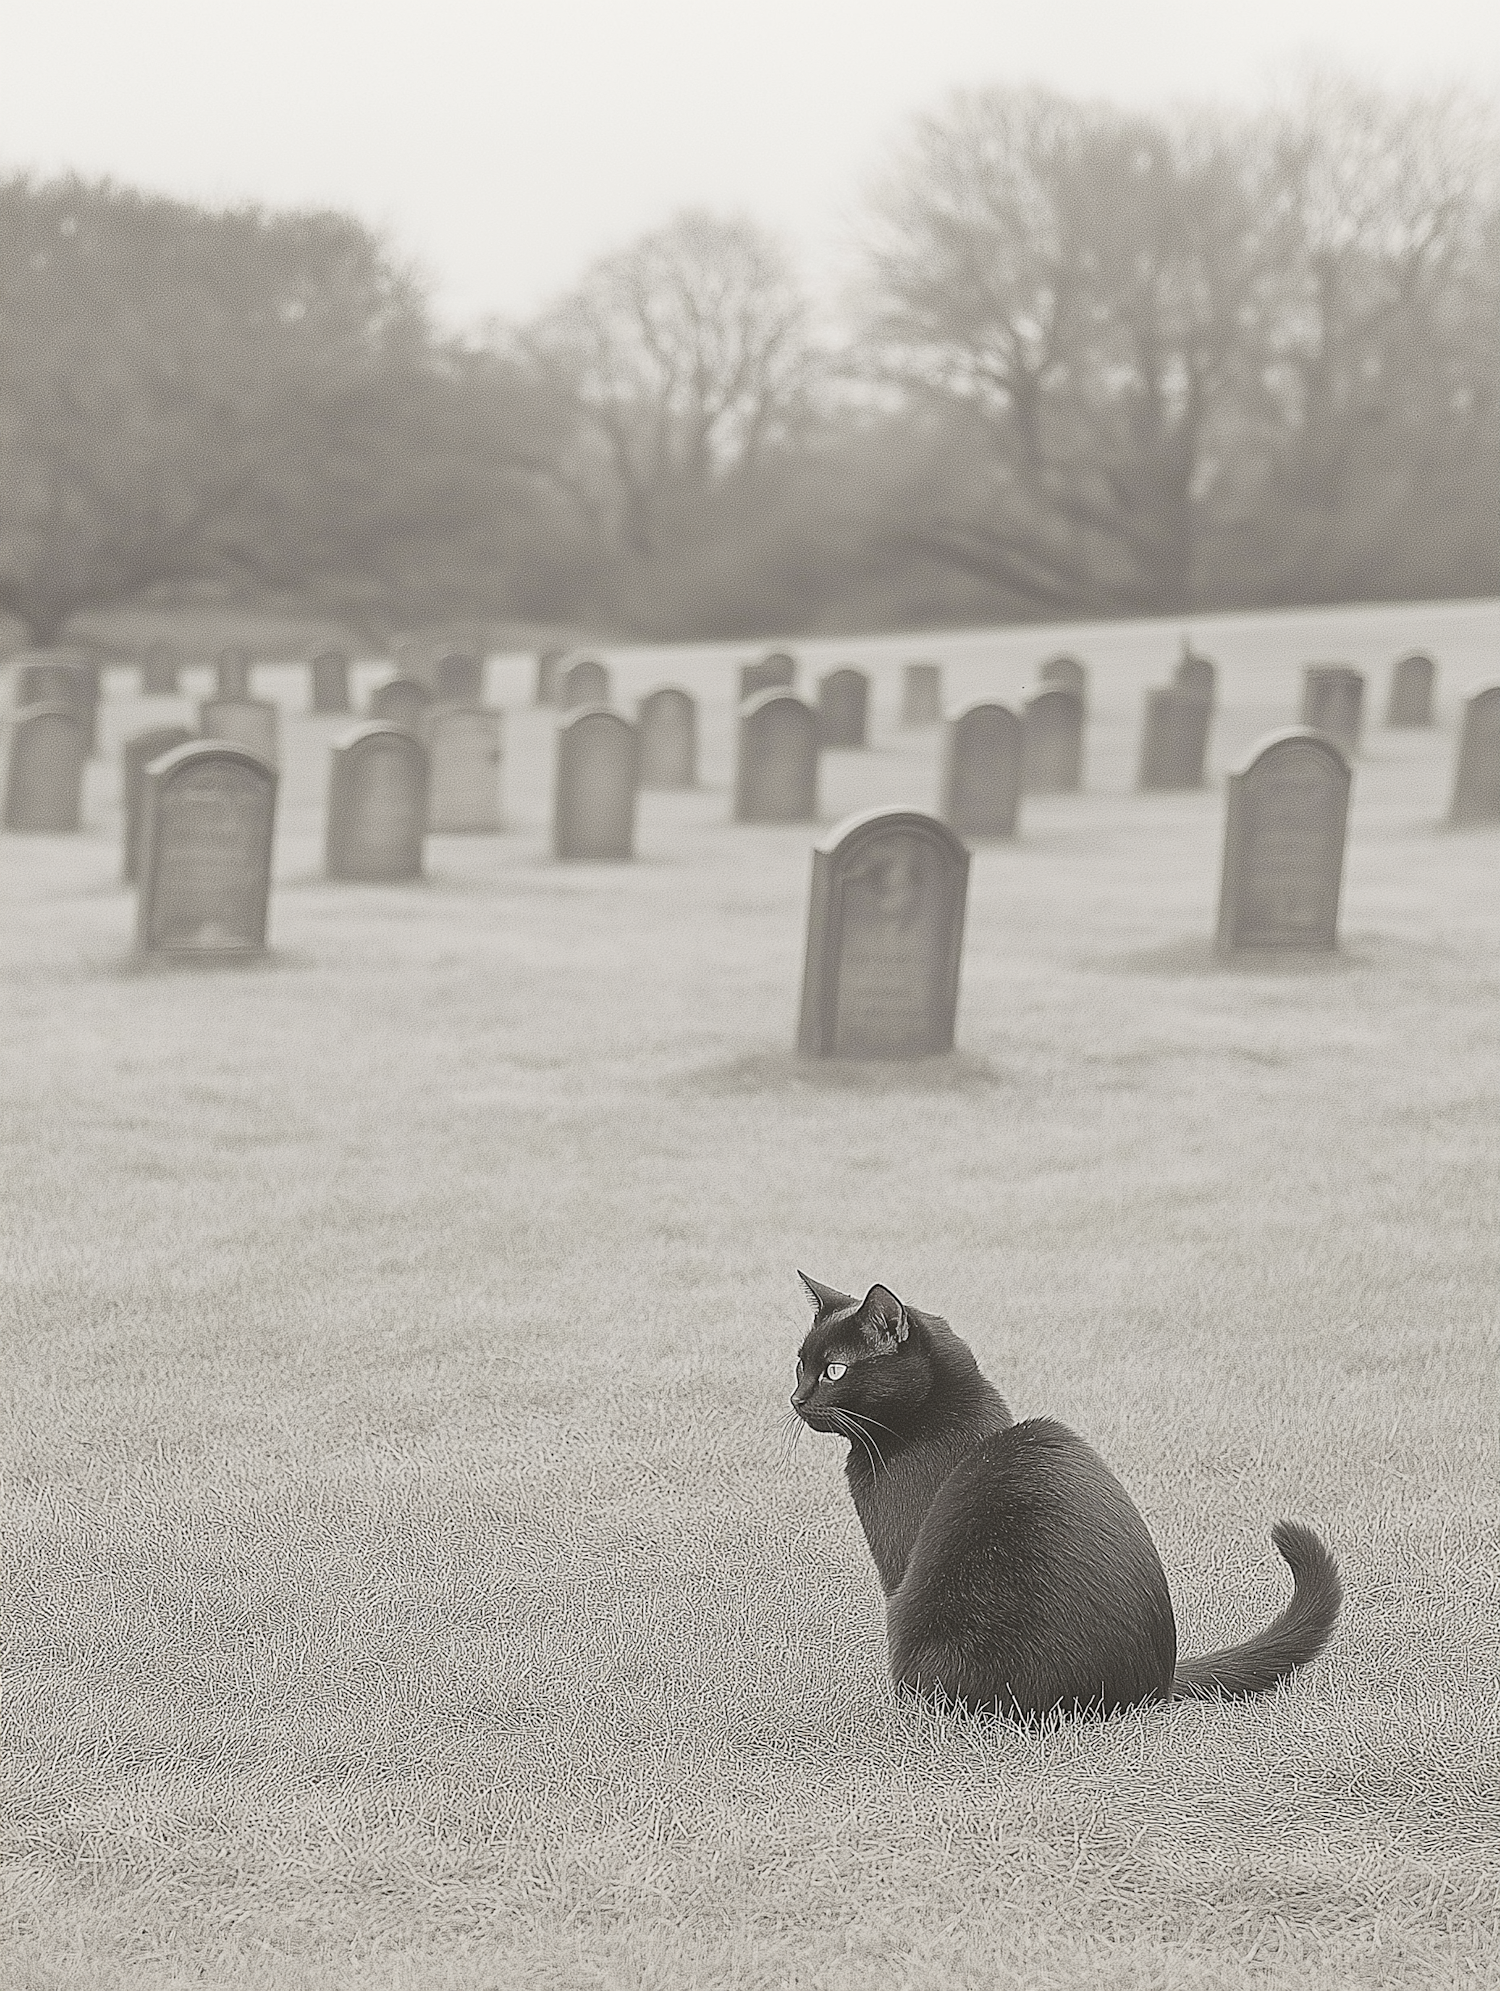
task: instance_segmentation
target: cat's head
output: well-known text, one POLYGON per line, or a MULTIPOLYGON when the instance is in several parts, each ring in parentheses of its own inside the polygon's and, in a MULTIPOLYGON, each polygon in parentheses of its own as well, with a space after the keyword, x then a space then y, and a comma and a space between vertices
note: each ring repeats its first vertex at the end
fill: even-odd
POLYGON ((848 1435, 849 1413, 893 1428, 926 1400, 933 1383, 927 1318, 910 1310, 886 1287, 876 1284, 861 1301, 798 1273, 815 1306, 815 1316, 797 1357, 797 1386, 790 1400, 794 1410, 811 1429, 848 1435))

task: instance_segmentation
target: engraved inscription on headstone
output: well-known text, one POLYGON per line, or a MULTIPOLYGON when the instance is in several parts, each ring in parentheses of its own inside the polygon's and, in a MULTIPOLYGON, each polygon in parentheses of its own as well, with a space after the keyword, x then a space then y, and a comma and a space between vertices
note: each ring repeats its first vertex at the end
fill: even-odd
POLYGON ((230 644, 221 649, 217 661, 217 680, 216 695, 218 699, 236 701, 250 699, 250 675, 252 659, 247 648, 239 644, 230 644))
POLYGON ((563 649, 549 648, 537 654, 534 704, 543 707, 555 707, 560 701, 560 670, 567 653, 563 649))
POLYGON ((476 655, 452 651, 437 658, 433 670, 433 688, 436 699, 441 702, 476 707, 483 705, 484 661, 476 655))
POLYGON ((1184 643, 1182 656, 1174 671, 1173 683, 1180 691, 1207 701, 1211 705, 1216 700, 1217 682, 1217 668, 1211 660, 1195 653, 1184 643))
POLYGON ((697 775, 697 706, 692 696, 678 687, 661 687, 643 699, 638 708, 640 767, 639 783, 642 789, 686 789, 695 786, 697 775))
POLYGON ((938 724, 941 717, 941 667, 935 663, 907 663, 903 670, 902 724, 908 728, 919 728, 938 724))
POLYGON ((818 721, 813 709, 789 691, 770 689, 747 701, 739 717, 734 817, 741 822, 807 822, 817 817, 818 721))
POLYGON ((784 652, 771 652, 761 660, 741 667, 739 675, 739 697, 741 704, 767 691, 793 688, 796 676, 796 660, 791 654, 784 652))
POLYGON ((1436 667, 1433 659, 1424 653, 1415 653, 1399 659, 1393 668, 1387 708, 1386 725, 1392 728, 1427 728, 1433 724, 1433 697, 1436 667))
POLYGON ((71 832, 79 828, 87 743, 85 720, 76 706, 65 704, 37 704, 19 707, 10 718, 3 825, 7 830, 34 833, 71 832))
POLYGON ((472 706, 448 705, 435 708, 427 721, 426 740, 430 758, 429 829, 439 833, 492 832, 501 828, 499 786, 502 753, 500 712, 472 706))
POLYGON ((1358 752, 1362 721, 1364 678, 1357 670, 1345 665, 1310 665, 1303 668, 1302 724, 1324 733, 1338 744, 1347 758, 1352 760, 1358 752))
POLYGON ((579 711, 560 725, 557 742, 553 842, 556 857, 571 860, 623 860, 632 858, 639 768, 639 745, 635 727, 621 715, 598 706, 579 711))
POLYGON ((1023 785, 1027 793, 1074 792, 1082 785, 1084 706, 1082 697, 1075 691, 1059 684, 1027 701, 1023 715, 1023 785))
POLYGON ((194 741, 147 765, 144 784, 136 944, 144 953, 214 960, 259 954, 265 945, 277 786, 276 769, 247 748, 224 743, 194 741))
POLYGON ((1500 820, 1500 686, 1491 687, 1471 696, 1465 703, 1455 764, 1455 774, 1449 821, 1455 824, 1500 820))
POLYGON ((141 659, 141 688, 143 695, 159 696, 177 694, 179 685, 180 655, 171 643, 160 641, 149 646, 141 659))
POLYGON ((421 876, 429 812, 429 755, 422 741, 406 728, 385 721, 359 726, 336 746, 331 757, 326 839, 326 870, 331 878, 375 882, 399 882, 421 876))
POLYGON ((426 686, 409 676, 398 676, 375 688, 369 697, 368 712, 372 721, 402 728, 415 735, 421 732, 425 716, 431 704, 431 695, 426 686))
POLYGON ((126 739, 121 750, 122 782, 122 855, 123 877, 127 883, 134 883, 139 876, 145 771, 147 766, 180 746, 190 743, 194 737, 186 727, 166 726, 151 729, 126 739))
POLYGON ((945 744, 941 814, 960 836, 1007 837, 1015 836, 1021 789, 1023 730, 1019 716, 1002 704, 987 702, 972 707, 950 723, 945 744))
POLYGON ((227 740, 246 746, 274 765, 278 758, 279 717, 277 707, 268 700, 218 698, 202 702, 199 709, 200 734, 205 739, 227 740))
POLYGON ((576 661, 563 672, 561 692, 563 708, 570 711, 586 706, 607 704, 610 696, 610 683, 607 669, 602 662, 591 658, 584 658, 576 661))
POLYGON ((315 653, 310 660, 311 688, 311 710, 317 714, 347 714, 350 709, 350 660, 344 652, 334 647, 329 647, 315 653))
POLYGON ((1053 657, 1042 664, 1038 672, 1038 682, 1050 688, 1060 688, 1074 693, 1084 708, 1087 704, 1087 674, 1085 666, 1076 658, 1066 654, 1053 657))
POLYGON ((851 667, 840 667, 820 680, 818 712, 820 742, 825 748, 863 748, 867 743, 870 680, 867 674, 851 667))
POLYGON ((1229 780, 1217 939, 1218 952, 1228 955, 1244 950, 1331 950, 1337 945, 1337 925, 1351 775, 1349 765, 1337 743, 1320 730, 1295 728, 1269 738, 1229 780))
POLYGON ((969 862, 967 848, 947 825, 918 811, 881 807, 847 819, 817 844, 814 854, 798 1047, 803 1054, 888 1059, 913 1058, 950 1051, 953 1045, 969 862))
POLYGON ((1208 735, 1213 709, 1210 699, 1174 684, 1148 690, 1142 736, 1138 787, 1143 791, 1178 791, 1202 788, 1208 735))

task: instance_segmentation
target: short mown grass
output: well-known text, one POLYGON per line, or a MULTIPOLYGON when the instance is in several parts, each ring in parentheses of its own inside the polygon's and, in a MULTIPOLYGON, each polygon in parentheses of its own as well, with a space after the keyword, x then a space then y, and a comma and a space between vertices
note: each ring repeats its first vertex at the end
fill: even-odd
MULTIPOLYGON (((295 676, 266 673, 287 708, 288 754, 269 962, 212 975, 131 964, 110 761, 94 767, 84 835, 1 839, 7 1404, 4 1762, 8 1912, 1 1979, 18 1987, 543 1987, 1458 1986, 1500 1981, 1500 1393, 1500 830, 1442 831, 1456 695, 1489 680, 1494 605, 1427 612, 1448 722, 1435 736, 1372 732, 1357 778, 1341 955, 1231 971, 1210 956, 1222 797, 1130 794, 1139 690, 1173 661, 1165 631, 1094 632, 1090 793, 1028 803, 1020 844, 975 852, 957 1054, 910 1067, 810 1066, 791 1055, 808 873, 808 832, 728 825, 729 657, 621 659, 626 692, 679 675, 705 695, 705 789, 646 799, 634 866, 558 868, 545 854, 551 719, 524 709, 521 663, 496 671, 509 717, 504 836, 435 840, 421 886, 351 888, 321 879, 318 835, 331 722, 299 717, 295 676), (1264 1703, 1170 1707, 1036 1735, 896 1705, 884 1669, 880 1599, 830 1440, 786 1438, 801 1267, 857 1291, 876 1279, 952 1319, 1019 1415, 1052 1412, 1085 1433, 1129 1485, 1162 1548, 1187 1653, 1244 1635, 1286 1594, 1271 1521, 1306 1518, 1339 1555, 1349 1602, 1330 1653, 1264 1703)), ((1416 611, 1202 627, 1225 667, 1224 749, 1291 712, 1301 657, 1383 664, 1421 637, 1416 611)), ((876 748, 829 761, 826 810, 933 796, 936 738, 894 729, 895 644, 824 650, 878 666, 876 748)), ((957 695, 1013 691, 1048 641, 1018 633, 911 647, 946 659, 957 695)), ((120 680, 108 740, 149 716, 120 680)))

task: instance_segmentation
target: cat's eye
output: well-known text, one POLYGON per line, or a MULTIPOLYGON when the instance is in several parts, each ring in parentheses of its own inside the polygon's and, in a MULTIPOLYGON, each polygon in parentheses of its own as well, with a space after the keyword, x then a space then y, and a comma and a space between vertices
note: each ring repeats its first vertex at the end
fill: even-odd
POLYGON ((847 1364, 840 1362, 831 1362, 824 1367, 823 1374, 826 1380, 837 1381, 846 1373, 847 1364))

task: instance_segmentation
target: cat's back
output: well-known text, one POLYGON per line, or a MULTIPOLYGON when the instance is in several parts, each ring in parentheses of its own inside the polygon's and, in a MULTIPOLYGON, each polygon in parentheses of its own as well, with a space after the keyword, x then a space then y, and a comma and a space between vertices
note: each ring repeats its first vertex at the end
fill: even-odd
POLYGON ((907 1686, 935 1688, 970 1705, 1037 1714, 1057 1705, 1121 1706, 1168 1695, 1176 1653, 1175 1626, 1164 1572, 1144 1521, 1116 1476, 1083 1438, 1055 1420, 1038 1417, 989 1435, 960 1458, 944 1479, 919 1529, 902 1582, 890 1601, 888 1620, 893 1672, 907 1686))

